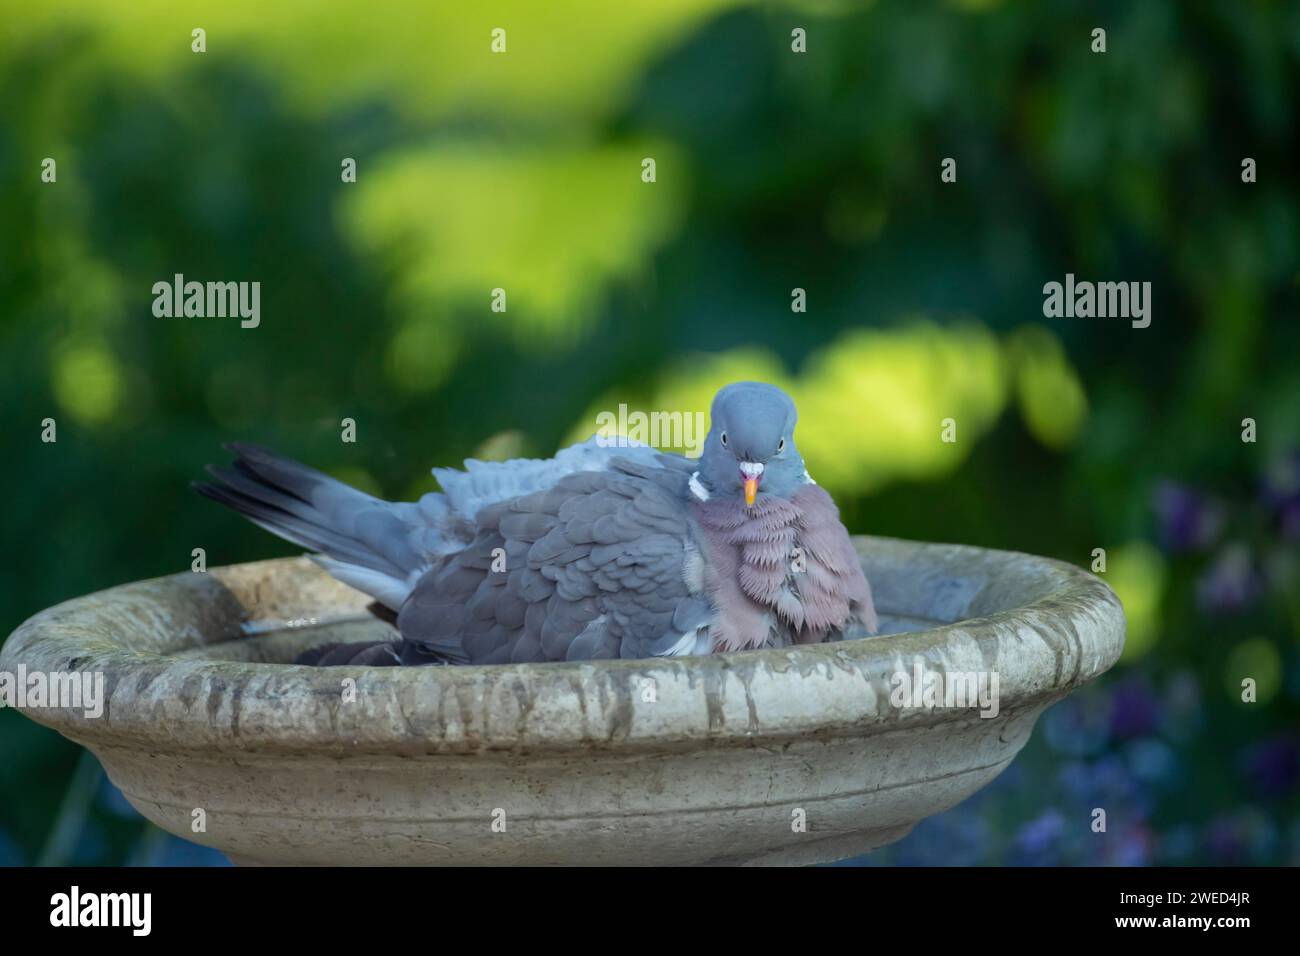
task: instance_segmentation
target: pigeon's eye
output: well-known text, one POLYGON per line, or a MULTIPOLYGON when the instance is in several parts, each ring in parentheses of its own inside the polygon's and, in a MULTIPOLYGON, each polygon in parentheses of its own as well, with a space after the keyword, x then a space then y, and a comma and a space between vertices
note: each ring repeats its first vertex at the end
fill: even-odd
POLYGON ((784 438, 781 438, 778 443, 777 449, 777 453, 783 452, 785 447, 785 442, 784 438))
POLYGON ((723 447, 726 447, 728 444, 727 434, 724 430, 720 435, 720 440, 723 447))

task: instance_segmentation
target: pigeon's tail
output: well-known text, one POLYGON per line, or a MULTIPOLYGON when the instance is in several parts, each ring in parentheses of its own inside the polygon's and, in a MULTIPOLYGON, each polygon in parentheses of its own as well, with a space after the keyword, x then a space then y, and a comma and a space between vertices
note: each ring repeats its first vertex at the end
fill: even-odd
POLYGON ((371 496, 304 465, 252 444, 232 443, 224 447, 236 456, 232 467, 207 467, 215 482, 194 482, 195 490, 238 511, 254 523, 288 541, 319 553, 312 557, 332 575, 367 594, 394 611, 400 609, 417 577, 431 564, 429 554, 417 545, 423 530, 407 522, 398 505, 371 496))

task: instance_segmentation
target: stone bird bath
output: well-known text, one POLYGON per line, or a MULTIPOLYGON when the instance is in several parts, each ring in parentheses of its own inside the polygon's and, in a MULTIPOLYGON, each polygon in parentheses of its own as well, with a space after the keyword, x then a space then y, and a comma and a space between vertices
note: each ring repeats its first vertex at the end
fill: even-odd
POLYGON ((131 803, 157 826, 250 864, 595 864, 814 863, 857 855, 903 837, 919 820, 960 803, 999 774, 1021 749, 1043 709, 1112 666, 1122 650, 1125 625, 1119 600, 1099 578, 1072 566, 1024 554, 866 537, 855 539, 882 614, 882 636, 833 644, 686 658, 562 664, 430 668, 311 668, 284 664, 313 643, 363 639, 385 627, 364 612, 366 597, 334 581, 303 558, 266 561, 128 584, 52 607, 24 623, 0 650, 0 672, 102 671, 107 701, 97 720, 80 709, 25 709, 26 715, 90 749, 131 803), (997 716, 980 717, 981 707, 895 706, 899 673, 918 674, 997 673, 997 716), (200 808, 206 831, 191 830, 200 808))

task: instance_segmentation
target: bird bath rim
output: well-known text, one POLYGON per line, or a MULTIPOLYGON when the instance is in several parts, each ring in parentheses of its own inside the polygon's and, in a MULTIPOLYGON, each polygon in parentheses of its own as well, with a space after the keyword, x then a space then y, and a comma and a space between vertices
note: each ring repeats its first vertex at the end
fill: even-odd
POLYGON ((404 668, 347 666, 324 668, 217 658, 252 648, 285 654, 331 635, 381 626, 363 610, 368 598, 333 580, 305 558, 274 559, 130 583, 65 602, 29 618, 0 649, 0 671, 103 672, 106 704, 99 719, 73 708, 26 708, 26 715, 84 744, 180 751, 205 750, 332 755, 695 749, 815 737, 861 736, 972 718, 970 708, 893 707, 890 677, 920 661, 929 672, 981 671, 998 673, 1001 714, 1038 710, 1111 667, 1123 648, 1124 615, 1116 594, 1095 575, 1064 562, 1013 552, 862 536, 853 538, 886 622, 923 619, 936 608, 958 619, 937 626, 837 643, 687 657, 563 663, 404 668), (328 614, 332 620, 300 628, 288 624, 328 614), (356 681, 355 701, 344 701, 344 680, 356 681), (269 620, 286 626, 259 637, 269 620))

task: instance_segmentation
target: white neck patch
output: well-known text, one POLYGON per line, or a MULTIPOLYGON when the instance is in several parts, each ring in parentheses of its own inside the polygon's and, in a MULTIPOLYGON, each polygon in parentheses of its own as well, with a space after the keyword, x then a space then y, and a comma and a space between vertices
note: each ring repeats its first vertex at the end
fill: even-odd
POLYGON ((699 472, 697 471, 692 474, 689 483, 689 488, 693 495, 700 501, 707 501, 710 497, 708 492, 699 480, 699 472))

